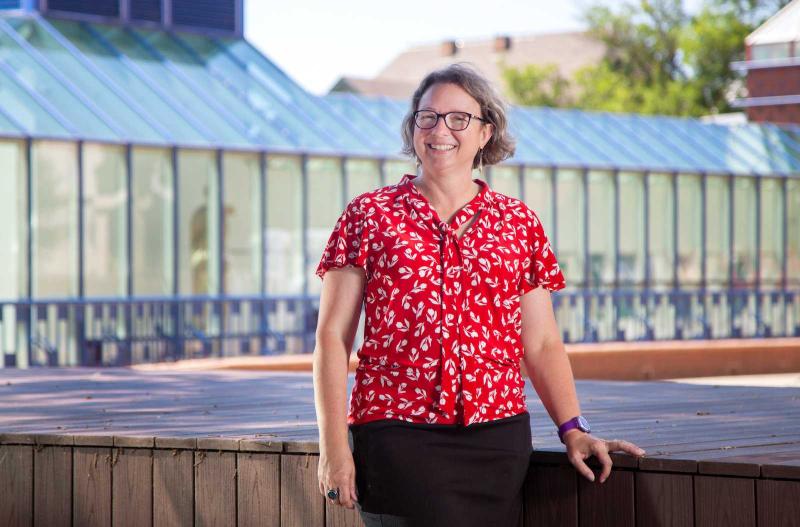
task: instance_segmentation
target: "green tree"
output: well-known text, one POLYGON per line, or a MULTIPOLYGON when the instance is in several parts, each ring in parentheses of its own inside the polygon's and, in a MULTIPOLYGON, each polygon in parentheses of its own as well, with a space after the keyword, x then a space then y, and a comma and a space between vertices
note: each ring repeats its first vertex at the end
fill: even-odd
POLYGON ((691 116, 730 111, 728 99, 741 89, 741 79, 730 69, 730 62, 743 58, 745 37, 767 18, 786 4, 789 0, 707 0, 696 14, 687 15, 682 0, 639 0, 638 3, 627 3, 615 10, 605 5, 592 5, 583 15, 589 34, 606 45, 606 55, 600 63, 578 71, 572 79, 560 79, 557 98, 551 81, 540 69, 504 70, 508 91, 515 102, 529 105, 570 106, 588 109, 691 116), (562 95, 573 92, 572 99, 562 95))
POLYGON ((569 86, 569 81, 561 75, 556 66, 552 64, 542 66, 530 64, 520 69, 502 67, 502 76, 511 93, 518 99, 524 100, 527 105, 562 107, 571 106, 573 102, 568 94, 569 86))

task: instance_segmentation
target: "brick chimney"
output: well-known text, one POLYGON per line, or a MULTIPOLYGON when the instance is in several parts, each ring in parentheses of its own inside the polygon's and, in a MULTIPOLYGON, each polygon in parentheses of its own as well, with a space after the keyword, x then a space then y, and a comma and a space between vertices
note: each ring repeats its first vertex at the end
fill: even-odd
POLYGON ((441 52, 442 56, 452 56, 456 54, 458 46, 456 40, 444 40, 441 45, 441 52))
POLYGON ((494 38, 493 49, 494 52, 503 52, 507 51, 511 48, 512 40, 510 36, 506 35, 502 36, 497 36, 494 38))

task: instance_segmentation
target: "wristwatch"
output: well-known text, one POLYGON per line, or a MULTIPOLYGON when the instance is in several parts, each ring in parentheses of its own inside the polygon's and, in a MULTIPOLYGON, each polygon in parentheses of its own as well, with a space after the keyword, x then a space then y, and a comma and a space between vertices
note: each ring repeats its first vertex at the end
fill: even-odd
POLYGON ((564 443, 563 437, 566 432, 572 429, 576 428, 586 433, 590 433, 591 431, 588 421, 582 416, 577 416, 567 421, 559 426, 558 431, 558 436, 562 443, 564 443))

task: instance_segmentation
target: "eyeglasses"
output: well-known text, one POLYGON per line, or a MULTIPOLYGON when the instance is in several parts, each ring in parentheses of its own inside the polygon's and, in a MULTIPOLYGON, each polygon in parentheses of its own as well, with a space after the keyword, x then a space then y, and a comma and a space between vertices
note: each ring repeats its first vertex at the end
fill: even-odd
POLYGON ((469 113, 456 111, 442 114, 429 110, 419 110, 413 113, 416 126, 422 129, 433 129, 438 123, 439 118, 443 118, 446 126, 453 131, 460 131, 467 128, 473 118, 481 121, 487 124, 487 120, 469 113))

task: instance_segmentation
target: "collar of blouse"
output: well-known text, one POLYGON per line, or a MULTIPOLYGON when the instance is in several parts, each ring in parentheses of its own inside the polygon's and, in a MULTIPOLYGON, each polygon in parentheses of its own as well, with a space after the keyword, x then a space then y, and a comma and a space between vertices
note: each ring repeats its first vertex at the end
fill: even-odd
MULTIPOLYGON (((494 204, 494 194, 486 182, 478 179, 472 180, 482 188, 472 199, 454 214, 449 223, 440 219, 438 214, 425 197, 412 182, 417 176, 405 174, 398 185, 403 190, 397 198, 405 199, 411 208, 410 214, 412 219, 420 219, 430 226, 434 230, 453 238, 456 243, 459 239, 456 235, 457 231, 464 223, 469 221, 475 214, 488 209, 494 204)), ((461 237, 465 236, 473 229, 469 228, 461 237)))

